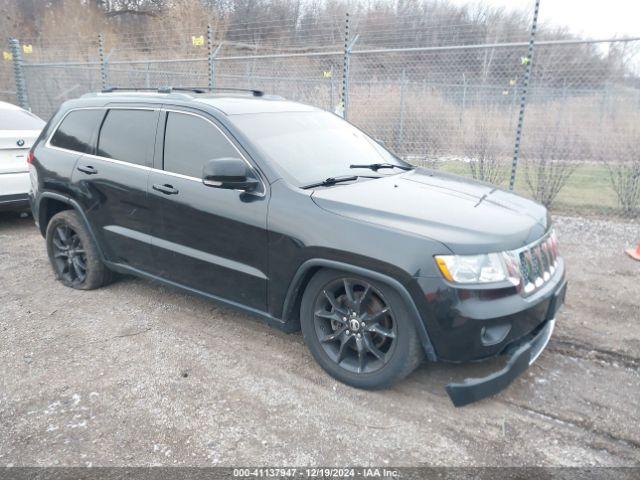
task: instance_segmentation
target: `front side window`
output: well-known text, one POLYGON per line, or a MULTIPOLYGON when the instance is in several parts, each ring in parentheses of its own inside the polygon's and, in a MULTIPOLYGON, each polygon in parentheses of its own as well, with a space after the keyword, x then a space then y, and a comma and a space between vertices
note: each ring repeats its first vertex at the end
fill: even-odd
POLYGON ((155 140, 156 124, 156 112, 149 110, 112 109, 108 112, 101 129, 98 141, 98 155, 104 157, 139 165, 148 165, 155 140))
POLYGON ((0 109, 0 130, 41 130, 46 123, 38 117, 24 110, 12 109, 0 109))
POLYGON ((173 112, 168 112, 165 132, 164 153, 164 170, 170 172, 197 178, 201 178, 203 166, 208 160, 225 157, 239 157, 238 153, 234 147, 229 141, 214 125, 200 117, 192 115, 173 112))
POLYGON ((63 120, 55 133, 51 139, 50 144, 53 146, 82 153, 91 153, 93 136, 105 111, 96 109, 94 110, 88 109, 71 111, 63 120))
MULTIPOLYGON (((350 168, 354 164, 388 163, 405 166, 409 165, 400 160, 360 130, 337 116, 323 111, 304 111, 232 115, 230 119, 271 162, 295 184, 301 186, 333 177, 345 175, 372 175, 372 171, 350 168)), ((386 175, 400 172, 395 169, 379 170, 376 175, 386 175)))

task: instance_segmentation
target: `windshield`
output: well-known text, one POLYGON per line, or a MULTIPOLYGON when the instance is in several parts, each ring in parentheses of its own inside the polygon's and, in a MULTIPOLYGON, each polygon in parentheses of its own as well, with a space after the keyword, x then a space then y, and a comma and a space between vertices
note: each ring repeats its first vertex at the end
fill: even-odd
POLYGON ((44 121, 32 114, 26 111, 9 109, 0 109, 0 130, 40 130, 44 127, 45 123, 44 121))
POLYGON ((376 172, 363 168, 351 169, 352 164, 388 163, 404 166, 408 165, 397 158, 361 131, 337 116, 323 111, 307 111, 305 112, 287 112, 235 115, 230 118, 259 150, 295 184, 302 186, 322 181, 330 177, 353 175, 378 176, 399 173, 399 170, 391 169, 376 172))

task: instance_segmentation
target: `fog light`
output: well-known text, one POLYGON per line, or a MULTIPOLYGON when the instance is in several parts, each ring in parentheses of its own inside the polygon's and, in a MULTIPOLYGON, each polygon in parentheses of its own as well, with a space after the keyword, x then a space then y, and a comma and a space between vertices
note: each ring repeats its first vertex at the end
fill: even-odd
POLYGON ((511 328, 511 324, 505 324, 497 325, 486 327, 487 326, 482 327, 480 332, 481 340, 483 346, 490 346, 495 345, 501 342, 505 339, 509 332, 511 328))

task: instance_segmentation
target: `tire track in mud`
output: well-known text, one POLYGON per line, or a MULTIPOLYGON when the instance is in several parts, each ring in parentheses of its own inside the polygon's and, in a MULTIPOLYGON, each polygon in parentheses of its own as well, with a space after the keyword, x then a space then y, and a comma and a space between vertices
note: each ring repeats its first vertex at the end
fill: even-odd
POLYGON ((522 410, 532 415, 536 416, 545 420, 576 428, 597 436, 603 437, 608 440, 615 443, 619 443, 629 448, 636 449, 640 453, 640 442, 633 439, 615 435, 609 432, 596 428, 592 423, 585 420, 578 420, 569 418, 565 416, 548 412, 528 406, 518 402, 502 399, 498 399, 499 402, 522 410))
POLYGON ((598 361, 605 363, 615 368, 622 366, 636 371, 640 370, 640 359, 627 354, 610 350, 600 348, 578 342, 568 337, 552 338, 547 348, 548 351, 562 355, 585 360, 598 361))

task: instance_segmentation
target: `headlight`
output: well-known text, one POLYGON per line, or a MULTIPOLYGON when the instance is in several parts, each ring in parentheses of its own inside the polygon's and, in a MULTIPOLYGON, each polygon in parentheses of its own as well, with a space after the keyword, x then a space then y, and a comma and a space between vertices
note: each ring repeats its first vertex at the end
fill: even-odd
POLYGON ((520 291, 529 294, 541 286, 553 276, 558 266, 559 253, 556 233, 552 230, 539 240, 515 250, 476 255, 435 255, 435 260, 442 275, 448 281, 461 284, 484 284, 508 281, 520 291))
POLYGON ((436 256, 435 259, 441 273, 446 279, 453 282, 467 284, 490 283, 504 281, 509 279, 509 274, 502 254, 498 253, 489 253, 491 254, 471 255, 466 255, 462 256, 454 255, 446 255, 436 256))

